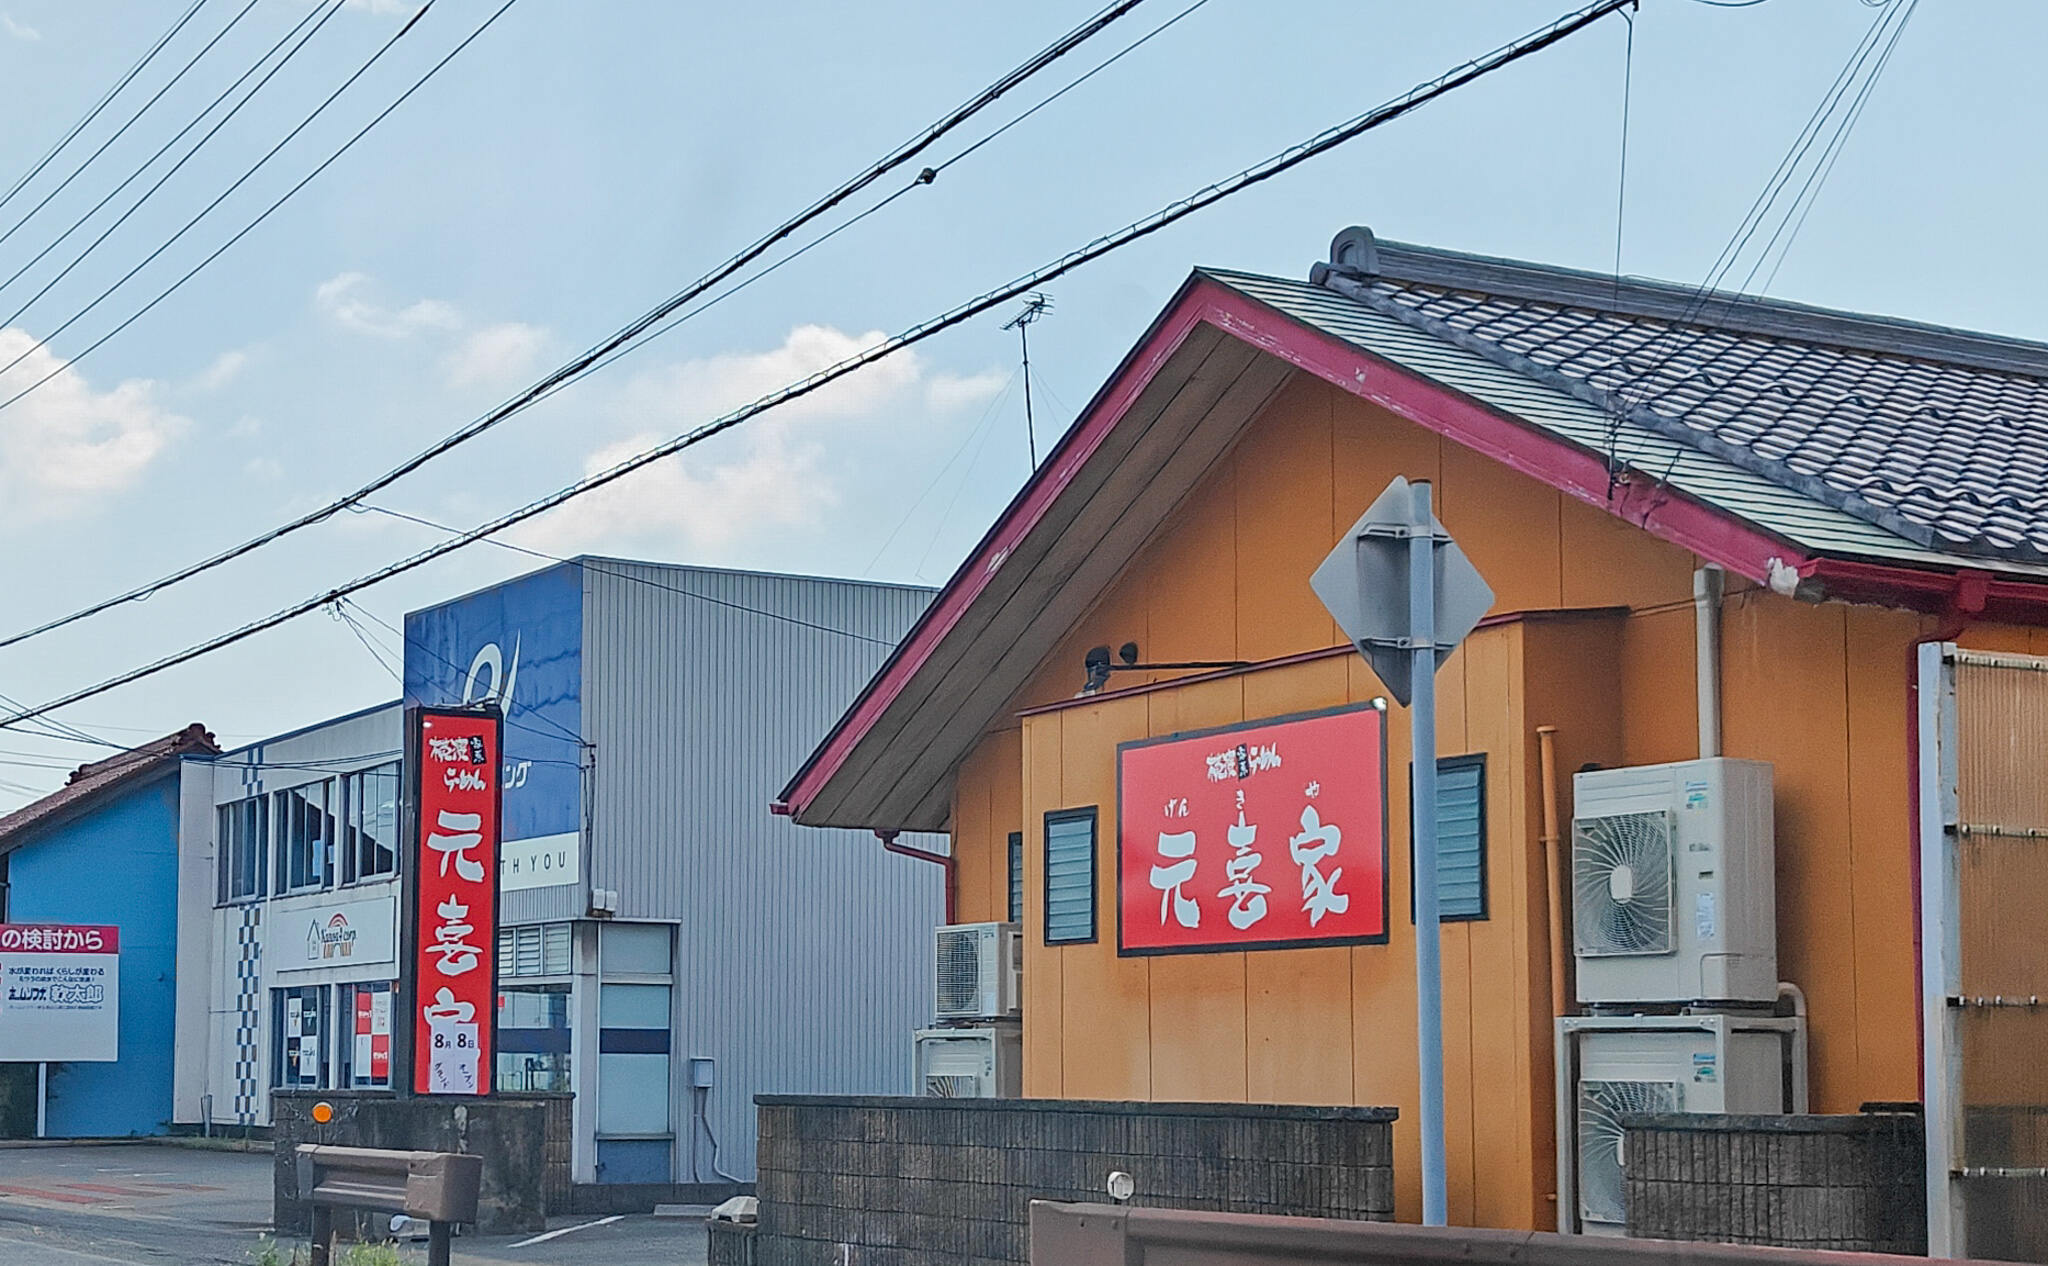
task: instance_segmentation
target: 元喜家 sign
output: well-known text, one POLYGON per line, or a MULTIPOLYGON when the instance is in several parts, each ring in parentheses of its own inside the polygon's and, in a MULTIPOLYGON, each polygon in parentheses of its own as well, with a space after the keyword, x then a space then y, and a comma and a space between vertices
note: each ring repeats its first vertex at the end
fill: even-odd
POLYGON ((119 929, 112 925, 0 924, 0 1062, 106 1062, 118 1059, 119 995, 119 929))
POLYGON ((1368 705, 1329 712, 1253 723, 1203 733, 1120 744, 1117 849, 1119 954, 1136 955, 1378 942, 1387 937, 1387 907, 1384 713, 1368 705))
POLYGON ((495 1020, 494 994, 501 817, 501 719, 495 712, 417 711, 417 816, 411 859, 411 1017, 413 1090, 421 1094, 485 1095, 491 1092, 495 1020))

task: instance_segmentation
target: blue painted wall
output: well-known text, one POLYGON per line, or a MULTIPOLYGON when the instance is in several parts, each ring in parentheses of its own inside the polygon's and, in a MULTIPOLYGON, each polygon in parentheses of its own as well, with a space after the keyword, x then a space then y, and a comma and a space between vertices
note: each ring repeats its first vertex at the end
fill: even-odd
POLYGON ((571 563, 551 567, 436 607, 405 616, 404 697, 406 704, 455 705, 493 698, 504 712, 504 839, 509 842, 577 832, 582 823, 579 737, 582 731, 583 578, 581 566, 571 563))
POLYGON ((172 1116, 179 781, 175 765, 159 778, 114 792, 82 815, 34 835, 13 852, 9 864, 11 921, 117 925, 120 930, 119 1060, 112 1063, 70 1063, 52 1066, 47 1131, 53 1137, 105 1137, 164 1133, 172 1116))

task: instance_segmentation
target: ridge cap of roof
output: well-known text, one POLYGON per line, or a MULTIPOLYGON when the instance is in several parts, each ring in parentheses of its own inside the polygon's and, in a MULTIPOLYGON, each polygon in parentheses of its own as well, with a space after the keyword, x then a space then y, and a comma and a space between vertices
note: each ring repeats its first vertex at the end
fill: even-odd
POLYGON ((2048 378, 2048 344, 2004 335, 1691 286, 1649 278, 1629 277, 1374 238, 1370 228, 1355 226, 1340 232, 1332 242, 1330 261, 1314 264, 1308 282, 1321 287, 1330 275, 1432 286, 1678 323, 1688 326, 1822 343, 1878 354, 1947 362, 1993 371, 2048 378))

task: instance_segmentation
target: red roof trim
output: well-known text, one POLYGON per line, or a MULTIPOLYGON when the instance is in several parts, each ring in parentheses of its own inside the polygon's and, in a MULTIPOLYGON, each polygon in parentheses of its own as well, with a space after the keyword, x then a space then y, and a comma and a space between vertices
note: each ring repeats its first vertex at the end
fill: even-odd
MULTIPOLYGON (((1926 608, 1955 587, 1954 574, 1813 558, 1773 535, 1662 485, 1623 478, 1610 499, 1607 461, 1602 455, 1550 435, 1269 307, 1205 275, 1194 276, 941 593, 891 658, 788 786, 776 810, 798 815, 959 621, 994 574, 1113 429, 1163 363, 1200 324, 1207 324, 1349 392, 1752 580, 1768 585, 1774 573, 1824 579, 1831 594, 1926 608)), ((2048 624, 2048 586, 1994 580, 1991 597, 2048 624)))

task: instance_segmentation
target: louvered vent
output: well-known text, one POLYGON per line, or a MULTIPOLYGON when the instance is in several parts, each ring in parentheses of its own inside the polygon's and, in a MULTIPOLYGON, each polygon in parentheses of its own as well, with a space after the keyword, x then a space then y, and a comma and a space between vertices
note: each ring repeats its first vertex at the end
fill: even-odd
POLYGON ((1672 820, 1668 811, 1624 813, 1577 819, 1573 825, 1574 930, 1577 952, 1586 956, 1632 956, 1665 954, 1674 950, 1672 820))
POLYGON ((1578 1167, 1577 1181, 1581 1219, 1621 1226, 1626 1220, 1622 1115, 1637 1112, 1673 1112, 1681 1108, 1678 1083, 1588 1079, 1581 1082, 1579 1100, 1578 1167))

